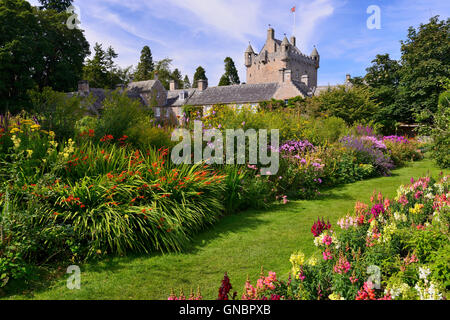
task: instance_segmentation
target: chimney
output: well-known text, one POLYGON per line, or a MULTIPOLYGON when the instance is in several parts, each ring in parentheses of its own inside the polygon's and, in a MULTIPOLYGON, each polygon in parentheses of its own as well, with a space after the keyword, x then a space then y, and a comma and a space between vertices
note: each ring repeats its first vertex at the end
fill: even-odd
POLYGON ((279 82, 282 83, 285 81, 285 70, 287 69, 280 69, 279 72, 279 82))
POLYGON ((156 70, 154 73, 154 80, 158 80, 158 73, 156 70))
POLYGON ((177 87, 177 83, 173 80, 170 80, 170 91, 173 91, 178 89, 177 87))
POLYGON ((301 80, 301 82, 305 84, 305 85, 309 87, 309 77, 306 73, 305 75, 302 75, 301 80))
POLYGON ((294 46, 296 46, 296 37, 294 36, 293 35, 290 39, 291 44, 294 46))
POLYGON ((291 77, 292 73, 290 69, 288 69, 284 71, 284 80, 285 82, 289 82, 291 81, 291 77))
POLYGON ((197 81, 198 85, 198 90, 203 91, 208 87, 208 81, 206 80, 201 79, 197 81))
POLYGON ((90 91, 89 86, 89 81, 85 80, 82 80, 78 82, 78 92, 79 94, 88 95, 90 91))
POLYGON ((269 27, 267 35, 267 39, 270 40, 274 40, 275 30, 271 27, 269 27))

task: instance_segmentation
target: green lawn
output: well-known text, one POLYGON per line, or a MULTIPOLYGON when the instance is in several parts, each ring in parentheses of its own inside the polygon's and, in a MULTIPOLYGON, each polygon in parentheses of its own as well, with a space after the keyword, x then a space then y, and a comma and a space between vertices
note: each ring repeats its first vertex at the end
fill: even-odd
POLYGON ((385 177, 368 180, 338 187, 324 193, 320 200, 291 202, 287 205, 278 205, 267 211, 249 211, 224 218, 212 228, 198 235, 189 249, 180 254, 153 255, 111 258, 98 263, 93 263, 82 266, 81 290, 67 290, 64 276, 52 284, 36 291, 32 294, 9 296, 10 299, 158 299, 167 299, 172 288, 184 288, 185 293, 200 285, 204 298, 215 300, 224 272, 228 272, 235 290, 241 295, 247 274, 254 283, 259 274, 262 265, 266 271, 275 271, 282 278, 286 278, 290 269, 289 258, 292 252, 300 249, 308 255, 314 251, 313 237, 310 231, 311 225, 318 216, 327 216, 335 227, 337 219, 353 209, 356 200, 367 201, 374 189, 392 197, 398 186, 409 181, 411 177, 419 177, 429 173, 436 175, 440 172, 430 160, 425 160, 395 171, 392 177, 385 177))

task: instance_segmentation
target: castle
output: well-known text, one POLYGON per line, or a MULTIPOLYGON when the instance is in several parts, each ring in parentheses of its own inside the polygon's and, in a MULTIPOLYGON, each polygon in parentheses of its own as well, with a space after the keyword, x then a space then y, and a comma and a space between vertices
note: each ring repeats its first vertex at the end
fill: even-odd
MULTIPOLYGON (((296 39, 293 35, 289 41, 286 35, 282 41, 275 38, 275 30, 269 27, 265 44, 259 54, 255 53, 251 45, 245 51, 244 58, 247 71, 246 78, 247 82, 239 85, 208 87, 207 81, 199 79, 197 88, 184 89, 176 87, 174 80, 170 84, 170 89, 166 90, 158 79, 130 83, 126 91, 129 97, 140 100, 143 104, 148 106, 156 102, 157 106, 153 105, 155 117, 159 120, 177 121, 183 115, 183 106, 188 105, 202 107, 204 115, 215 105, 230 105, 237 108, 247 105, 255 107, 263 101, 276 100, 286 100, 297 96, 310 97, 330 88, 330 86, 317 87, 318 79, 317 73, 320 66, 320 55, 315 47, 309 56, 302 53, 296 46, 296 39)), ((81 80, 77 95, 86 96, 92 93, 97 100, 90 110, 97 112, 102 107, 102 103, 108 91, 101 89, 89 88, 89 83, 81 80)), ((349 84, 350 77, 348 74, 346 84, 349 84)))
POLYGON ((304 83, 309 89, 313 89, 317 87, 317 71, 320 66, 320 55, 315 47, 310 56, 303 54, 296 46, 296 39, 293 35, 288 41, 286 34, 282 41, 275 39, 275 31, 271 26, 267 32, 267 37, 266 42, 258 55, 255 52, 250 44, 245 52, 245 65, 247 68, 247 75, 246 79, 248 84, 263 83, 269 83, 293 81, 304 83))

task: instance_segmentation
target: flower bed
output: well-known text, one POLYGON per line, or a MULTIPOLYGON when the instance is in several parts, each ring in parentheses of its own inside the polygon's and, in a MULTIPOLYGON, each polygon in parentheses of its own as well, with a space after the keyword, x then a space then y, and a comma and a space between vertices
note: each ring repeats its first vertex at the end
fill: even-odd
MULTIPOLYGON (((269 277, 262 273, 255 287, 248 281, 240 298, 244 300, 408 300, 418 299, 423 300, 431 299, 436 300, 449 298, 450 282, 450 228, 450 176, 444 176, 437 181, 429 177, 424 177, 417 180, 412 179, 411 184, 400 186, 397 195, 394 199, 385 198, 381 193, 374 192, 369 203, 356 202, 354 212, 338 220, 340 231, 334 231, 330 222, 319 219, 311 228, 317 252, 308 258, 300 251, 292 254, 290 260, 292 267, 288 281, 279 280, 274 272, 269 272, 269 277)), ((226 274, 224 281, 227 285, 225 293, 221 291, 219 299, 232 299, 238 297, 236 293, 232 293, 230 280, 226 274)), ((170 300, 186 299, 172 294, 170 300)))

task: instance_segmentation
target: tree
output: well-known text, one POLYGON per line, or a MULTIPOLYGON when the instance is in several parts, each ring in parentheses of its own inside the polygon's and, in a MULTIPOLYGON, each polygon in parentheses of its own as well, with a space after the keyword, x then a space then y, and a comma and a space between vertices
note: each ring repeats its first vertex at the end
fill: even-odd
POLYGON ((182 76, 180 71, 176 68, 172 73, 172 80, 175 81, 176 87, 179 88, 183 88, 184 86, 182 76))
POLYGON ((152 54, 150 49, 148 46, 144 46, 141 52, 140 62, 138 64, 134 78, 135 81, 143 81, 152 79, 153 74, 152 74, 155 68, 153 61, 152 54))
POLYGON ((220 79, 219 82, 218 86, 227 86, 231 85, 231 84, 230 80, 228 76, 224 74, 220 79))
POLYGON ((188 76, 187 74, 184 78, 183 82, 184 86, 184 89, 188 89, 191 88, 191 84, 188 76))
POLYGON ((338 117, 346 121, 347 124, 352 125, 359 122, 369 122, 376 119, 375 118, 378 112, 379 106, 372 98, 371 88, 364 86, 358 86, 351 88, 345 86, 341 86, 331 89, 331 88, 317 96, 312 98, 310 103, 315 103, 316 101, 319 107, 318 111, 333 116, 338 117))
POLYGON ((35 10, 39 21, 40 30, 39 49, 36 54, 39 58, 41 68, 35 68, 35 73, 33 77, 37 83, 39 88, 50 87, 57 91, 71 91, 77 87, 77 83, 81 79, 84 60, 90 54, 89 45, 82 31, 77 29, 72 30, 66 27, 65 22, 69 15, 66 13, 58 13, 52 10, 35 10))
POLYGON ((170 84, 170 80, 172 80, 172 73, 171 69, 172 59, 166 58, 156 62, 155 67, 155 69, 153 73, 154 75, 157 74, 158 78, 158 79, 161 83, 166 89, 167 90, 169 90, 170 84))
POLYGON ((240 80, 238 74, 234 61, 229 57, 228 57, 224 59, 225 67, 225 73, 221 78, 219 82, 219 86, 224 86, 231 85, 240 84, 240 80))
POLYGON ((395 128, 395 124, 411 117, 412 114, 408 108, 405 109, 399 102, 399 95, 400 71, 401 67, 398 61, 392 60, 388 54, 378 55, 372 62, 372 66, 366 69, 367 73, 363 82, 372 88, 373 98, 380 104, 380 108, 377 121, 383 125, 383 130, 387 132, 392 132, 395 128))
POLYGON ((57 11, 58 12, 63 12, 72 5, 73 0, 40 0, 38 1, 42 4, 41 8, 46 9, 52 9, 57 11))
POLYGON ((0 113, 6 110, 17 111, 23 108, 29 108, 29 99, 26 91, 35 88, 41 89, 47 86, 59 91, 71 91, 76 88, 78 82, 81 78, 84 59, 89 53, 89 45, 81 30, 67 28, 65 24, 69 16, 67 13, 59 13, 53 10, 39 10, 23 0, 2 0, 0 4, 0 113))
POLYGON ((119 56, 111 46, 105 51, 103 49, 101 44, 96 43, 94 47, 95 56, 91 59, 88 59, 84 68, 84 79, 89 81, 91 87, 110 89, 115 89, 118 84, 127 84, 131 79, 131 72, 132 66, 123 69, 117 66, 114 60, 119 56))
POLYGON ((103 49, 101 44, 95 42, 94 51, 95 53, 93 59, 88 59, 84 68, 84 79, 89 81, 91 87, 101 88, 105 88, 109 87, 109 81, 107 54, 103 49))
POLYGON ((198 87, 198 80, 207 80, 205 81, 209 80, 207 79, 205 70, 203 67, 199 66, 196 70, 196 71, 193 78, 193 87, 196 88, 198 87))
MULTIPOLYGON (((402 99, 401 103, 404 105, 404 108, 410 108, 411 113, 418 114, 425 109, 434 114, 437 111, 439 95, 445 90, 443 83, 450 77, 450 43, 449 39, 450 29, 450 19, 439 21, 439 15, 430 19, 429 23, 425 24, 421 24, 417 30, 412 27, 409 28, 406 42, 401 40, 401 51, 402 53, 401 62, 399 94, 402 99)), ((412 116, 409 121, 413 122, 412 116)))

